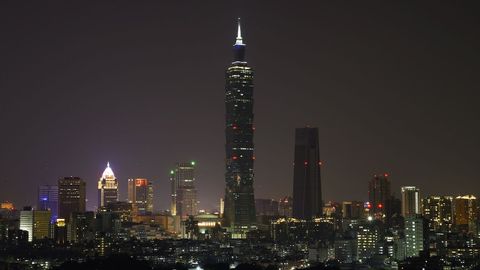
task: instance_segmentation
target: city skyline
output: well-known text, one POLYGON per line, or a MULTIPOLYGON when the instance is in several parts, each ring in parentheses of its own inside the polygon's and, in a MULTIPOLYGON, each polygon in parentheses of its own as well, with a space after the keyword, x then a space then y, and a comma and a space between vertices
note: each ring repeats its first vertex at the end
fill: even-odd
POLYGON ((100 1, 87 2, 0 2, 0 59, 0 122, 3 128, 0 137, 0 269, 196 269, 315 270, 328 269, 480 269, 480 186, 477 169, 480 158, 480 113, 476 95, 480 65, 479 13, 463 2, 430 4, 371 0, 362 3, 269 1, 244 1, 238 2, 162 2, 108 3, 100 1))
MULTIPOLYGON (((263 18, 246 6, 242 16, 249 42, 249 56, 260 75, 256 83, 256 156, 255 195, 259 198, 280 198, 291 194, 293 175, 292 161, 294 128, 308 124, 319 127, 319 143, 324 167, 322 188, 325 200, 367 200, 367 183, 373 174, 387 172, 391 175, 393 193, 399 198, 400 186, 415 185, 422 189, 422 195, 453 195, 470 193, 470 185, 477 189, 475 166, 479 161, 474 149, 478 149, 479 124, 475 117, 477 110, 468 92, 474 86, 475 56, 466 57, 476 47, 462 43, 440 42, 443 34, 429 20, 417 18, 405 26, 398 25, 402 20, 396 12, 385 27, 368 28, 369 22, 361 21, 357 28, 345 13, 337 21, 324 10, 335 6, 318 9, 323 17, 294 21, 283 4, 274 17, 263 18), (391 53, 394 49, 403 51, 408 60, 418 59, 420 67, 410 67, 399 58, 390 56, 384 61, 379 55, 391 53), (435 61, 427 63, 430 58, 440 56, 456 64, 455 70, 435 61), (269 63, 281 56, 285 71, 269 63), (390 30, 388 26, 393 27, 397 44, 388 41, 390 30), (353 35, 357 44, 352 48, 343 42, 353 35), (290 94, 291 90, 311 99, 306 101, 290 94), (418 24, 417 32, 407 33, 401 31, 418 24), (421 27, 431 30, 426 37, 419 37, 421 27), (408 48, 414 41, 422 41, 423 47, 408 48), (265 29, 274 29, 275 22, 283 26, 269 34, 265 29), (380 43, 379 47, 369 49, 373 42, 368 37, 380 43), (293 108, 288 115, 281 110, 285 106, 293 108), (449 89, 456 89, 452 100, 449 89), (358 30, 358 34, 353 34, 349 27, 358 30), (348 180, 349 186, 337 184, 348 180), (365 59, 355 53, 366 53, 365 59), (289 79, 279 82, 272 78, 289 79), (359 65, 368 58, 367 65, 359 65)), ((81 177, 87 184, 88 210, 97 205, 96 185, 106 161, 111 161, 119 180, 121 200, 126 200, 126 181, 130 178, 145 177, 155 183, 156 210, 169 208, 169 166, 177 160, 197 160, 200 208, 212 209, 223 195, 223 89, 222 73, 228 62, 236 12, 229 12, 216 19, 203 20, 202 14, 192 16, 199 19, 186 22, 178 35, 168 31, 154 14, 138 9, 147 19, 120 25, 131 27, 126 36, 115 32, 122 30, 100 19, 99 14, 91 14, 101 28, 93 34, 87 34, 82 27, 72 27, 69 31, 87 39, 78 41, 86 48, 80 49, 68 41, 71 36, 47 20, 35 27, 45 34, 45 38, 21 27, 32 20, 21 16, 18 20, 6 15, 5 20, 16 22, 23 18, 27 22, 8 32, 3 51, 12 51, 18 55, 31 50, 30 59, 2 55, 7 64, 6 97, 0 103, 2 121, 11 132, 0 135, 4 145, 1 158, 1 181, 6 185, 0 192, 1 199, 14 201, 16 206, 35 205, 37 186, 47 184, 54 185, 58 178, 71 175, 81 177), (154 52, 166 41, 169 45, 180 43, 198 48, 193 53, 184 45, 171 53, 194 61, 175 66, 173 59, 154 52), (196 136, 207 140, 175 149, 170 146, 193 137, 177 126, 176 122, 188 123, 196 136), (128 41, 100 60, 80 59, 82 55, 110 49, 109 44, 122 41, 125 36, 128 41), (172 109, 166 104, 184 101, 193 108, 182 111, 173 122, 163 116, 172 109), (113 68, 119 57, 143 71, 142 75, 129 68, 113 68), (171 67, 175 80, 164 83, 154 78, 171 67), (37 39, 37 45, 14 46, 23 36, 37 39), (92 71, 96 75, 89 81, 72 74, 79 72, 85 76, 96 63, 102 67, 92 71), (194 74, 209 58, 213 62, 207 73, 194 74), (112 113, 94 109, 104 102, 115 106, 112 113), (195 85, 180 81, 179 74, 194 76, 195 85), (53 54, 52 65, 45 65, 44 54, 53 54), (65 42, 65 52, 57 52, 52 48, 65 42), (20 80, 22 73, 32 77, 32 84, 20 80), (203 126, 197 123, 202 119, 212 119, 212 124, 203 126), (171 93, 154 93, 159 89, 176 89, 171 93), (124 135, 112 135, 106 130, 121 130, 124 135), (144 42, 131 42, 128 37, 140 37, 144 42), (163 134, 165 130, 180 130, 169 136, 163 134), (207 27, 201 37, 193 32, 207 27), (163 34, 156 38, 148 38, 158 31, 163 34), (127 78, 127 84, 118 82, 120 77, 127 78), (204 105, 195 104, 196 100, 206 101, 204 105), (174 93, 187 89, 187 95, 174 93), (52 79, 63 76, 55 84, 52 79), (144 78, 147 84, 138 84, 144 78), (110 40, 103 36, 110 33, 110 40), (138 109, 132 113, 130 107, 138 109)), ((447 34, 478 44, 478 38, 468 31, 472 25, 468 11, 458 8, 451 12, 464 15, 458 22, 447 16, 447 34)), ((438 6, 430 13, 419 8, 414 12, 440 18, 446 11, 444 6, 438 6)), ((120 21, 129 11, 122 9, 119 14, 110 15, 109 19, 120 21)), ((72 17, 67 22, 74 26, 86 22, 72 17)))

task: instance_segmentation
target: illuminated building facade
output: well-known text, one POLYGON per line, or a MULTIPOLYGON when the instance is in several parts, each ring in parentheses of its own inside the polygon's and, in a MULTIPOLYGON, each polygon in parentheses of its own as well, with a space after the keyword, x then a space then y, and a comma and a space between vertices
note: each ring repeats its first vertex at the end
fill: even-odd
POLYGON ((466 195, 462 196, 459 196, 454 199, 454 223, 457 230, 476 234, 477 230, 478 206, 476 197, 472 195, 466 195))
POLYGON ((380 175, 375 175, 369 182, 369 190, 368 188, 369 197, 370 209, 376 217, 382 217, 384 213, 384 207, 386 202, 391 196, 391 183, 388 177, 387 173, 380 175))
POLYGON ((170 175, 171 189, 171 211, 172 215, 181 217, 182 220, 184 220, 189 216, 194 216, 198 214, 198 208, 197 191, 195 185, 195 167, 196 163, 193 161, 188 163, 177 163, 174 170, 172 170, 170 175))
POLYGON ((54 239, 55 243, 60 244, 65 244, 67 241, 67 228, 65 219, 57 219, 55 223, 54 224, 54 239))
POLYGON ((208 214, 201 214, 196 216, 195 216, 194 220, 198 221, 197 226, 198 224, 199 233, 204 234, 211 234, 215 227, 216 227, 221 225, 221 219, 218 215, 208 214))
POLYGON ((33 239, 38 240, 36 239, 41 239, 50 238, 51 215, 51 214, 50 210, 36 210, 34 211, 33 212, 33 239))
POLYGON ((86 212, 86 184, 81 178, 77 177, 65 177, 58 180, 58 214, 59 218, 64 218, 68 223, 71 213, 76 212, 86 212))
POLYGON ((414 217, 420 214, 422 214, 421 213, 420 190, 414 186, 403 186, 405 187, 401 187, 402 209, 402 216, 405 217, 414 217))
POLYGON ((421 254, 419 253, 424 250, 424 237, 423 233, 424 231, 423 222, 423 218, 419 217, 411 216, 405 218, 405 237, 406 253, 406 257, 417 257, 421 254))
POLYGON ((107 163, 107 166, 98 182, 98 206, 99 208, 107 206, 109 203, 118 202, 118 182, 111 168, 109 163, 107 163))
POLYGON ((9 202, 1 202, 0 205, 0 209, 13 210, 15 209, 13 203, 9 202))
POLYGON ((379 232, 375 227, 370 224, 362 224, 358 225, 356 238, 357 238, 356 254, 359 261, 363 262, 374 255, 377 251, 378 244, 377 244, 380 237, 379 232))
POLYGON ((225 193, 224 226, 229 227, 232 231, 243 232, 248 231, 254 224, 256 219, 255 214, 254 191, 253 185, 254 179, 254 146, 253 142, 254 130, 253 122, 254 118, 253 109, 253 70, 248 65, 245 59, 245 51, 246 45, 243 43, 239 21, 236 42, 233 47, 234 55, 234 60, 231 65, 227 68, 226 75, 225 97, 226 113, 226 125, 225 129, 226 139, 226 171, 225 175, 226 187, 225 193))
POLYGON ((26 208, 20 212, 20 230, 28 231, 28 241, 30 242, 34 240, 38 240, 50 237, 50 228, 51 212, 48 210, 33 210, 30 208, 26 208))
POLYGON ((149 214, 153 213, 153 186, 152 182, 145 178, 137 178, 135 179, 128 179, 128 202, 132 204, 134 213, 142 215, 149 214))
POLYGON ((30 209, 25 209, 21 211, 20 212, 19 226, 20 230, 25 231, 28 233, 28 240, 30 243, 33 239, 33 211, 30 207, 30 209))
POLYGON ((56 185, 41 185, 38 189, 38 210, 49 210, 51 213, 51 222, 54 223, 58 217, 58 186, 56 185))
POLYGON ((293 217, 300 219, 309 219, 323 215, 323 208, 321 182, 320 170, 321 164, 319 155, 318 134, 318 128, 304 127, 306 128, 296 128, 295 135, 294 163, 293 190, 293 217))
POLYGON ((434 231, 440 231, 447 232, 451 230, 453 223, 453 197, 449 196, 431 196, 423 199, 423 205, 422 209, 423 215, 428 222, 429 230, 434 231))

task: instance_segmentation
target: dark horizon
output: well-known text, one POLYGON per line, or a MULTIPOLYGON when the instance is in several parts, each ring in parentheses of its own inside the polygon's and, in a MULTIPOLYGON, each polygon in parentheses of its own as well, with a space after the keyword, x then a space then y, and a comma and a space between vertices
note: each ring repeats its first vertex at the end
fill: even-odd
POLYGON ((318 127, 324 201, 368 200, 368 182, 375 173, 389 172, 393 192, 398 197, 401 185, 414 185, 420 188, 422 196, 432 194, 478 194, 480 183, 478 179, 480 125, 477 87, 480 68, 478 6, 465 2, 386 3, 379 1, 356 3, 314 3, 294 5, 287 1, 245 1, 233 4, 221 1, 168 4, 144 2, 132 4, 85 2, 81 4, 5 1, 0 4, 0 29, 3 34, 0 51, 2 61, 0 77, 0 118, 3 128, 0 137, 0 201, 13 201, 17 208, 36 204, 38 185, 53 184, 62 176, 79 176, 87 182, 87 209, 97 206, 96 184, 108 161, 120 182, 120 199, 125 200, 127 178, 144 177, 155 182, 155 210, 169 209, 169 172, 176 162, 196 161, 200 209, 214 209, 224 194, 225 182, 224 172, 225 68, 232 62, 232 46, 235 42, 237 17, 242 17, 242 32, 247 48, 247 60, 255 71, 255 198, 279 198, 291 194, 293 186, 294 129, 307 125, 318 127))

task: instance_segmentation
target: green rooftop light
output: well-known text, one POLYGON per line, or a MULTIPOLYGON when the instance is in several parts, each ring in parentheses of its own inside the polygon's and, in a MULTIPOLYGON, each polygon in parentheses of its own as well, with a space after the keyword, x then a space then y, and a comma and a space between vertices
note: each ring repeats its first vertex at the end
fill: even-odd
POLYGON ((173 176, 174 172, 173 169, 172 171, 171 169, 170 174, 172 174, 173 176))
POLYGON ((195 161, 191 161, 191 165, 193 166, 197 163, 195 161))

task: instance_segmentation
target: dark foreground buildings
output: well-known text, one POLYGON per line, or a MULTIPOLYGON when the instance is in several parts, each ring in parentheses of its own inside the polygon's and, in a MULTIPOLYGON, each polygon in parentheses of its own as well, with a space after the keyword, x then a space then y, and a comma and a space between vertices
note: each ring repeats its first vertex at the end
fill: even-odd
POLYGON ((234 54, 234 60, 231 65, 227 68, 226 75, 225 97, 226 113, 226 125, 225 129, 226 137, 226 169, 225 180, 226 180, 224 225, 230 228, 233 232, 233 236, 242 234, 250 229, 255 221, 254 188, 253 190, 254 173, 253 169, 254 161, 254 152, 253 135, 254 131, 253 120, 254 116, 253 111, 253 70, 250 68, 245 60, 245 45, 242 39, 240 25, 239 21, 237 38, 233 48, 234 54))
POLYGON ((320 168, 321 164, 319 156, 318 133, 318 128, 304 127, 306 128, 297 128, 295 132, 294 169, 293 203, 293 217, 300 219, 311 219, 312 217, 321 216, 323 207, 321 191, 321 185, 320 168))

